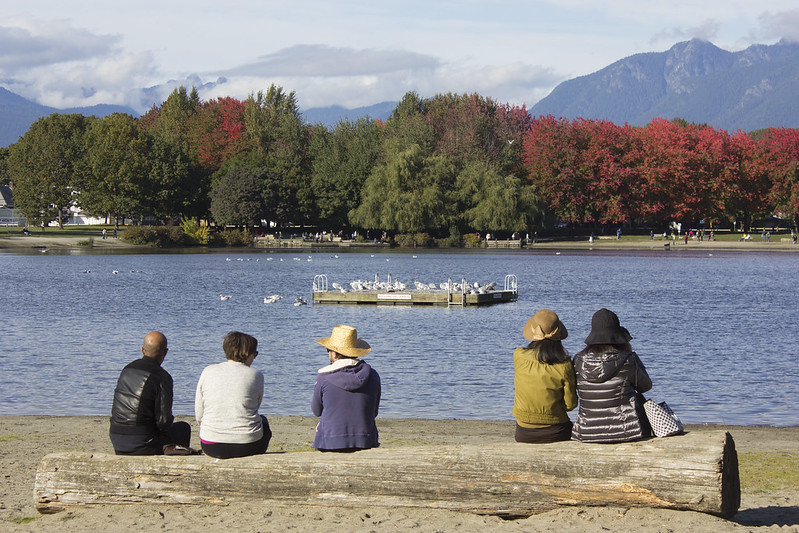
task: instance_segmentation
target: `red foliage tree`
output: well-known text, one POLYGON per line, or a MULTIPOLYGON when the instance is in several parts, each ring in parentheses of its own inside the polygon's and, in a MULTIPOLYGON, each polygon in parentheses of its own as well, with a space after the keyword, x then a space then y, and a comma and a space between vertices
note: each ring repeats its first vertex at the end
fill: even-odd
POLYGON ((191 144, 195 150, 197 158, 200 164, 211 172, 218 170, 224 162, 248 148, 244 122, 244 114, 245 102, 229 97, 225 97, 211 100, 202 104, 197 114, 193 117, 190 127, 191 144))
POLYGON ((768 130, 758 144, 757 164, 761 172, 765 172, 769 175, 771 183, 770 198, 777 211, 781 211, 786 216, 791 216, 794 220, 794 227, 796 227, 799 214, 799 129, 776 128, 768 130))

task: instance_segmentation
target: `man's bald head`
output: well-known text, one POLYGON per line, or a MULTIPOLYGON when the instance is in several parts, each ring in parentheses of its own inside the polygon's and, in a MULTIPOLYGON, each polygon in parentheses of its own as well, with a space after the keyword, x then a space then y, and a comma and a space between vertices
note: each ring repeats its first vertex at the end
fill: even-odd
POLYGON ((157 331, 152 331, 145 336, 141 351, 144 356, 162 362, 165 357, 168 350, 166 337, 161 333, 157 331))

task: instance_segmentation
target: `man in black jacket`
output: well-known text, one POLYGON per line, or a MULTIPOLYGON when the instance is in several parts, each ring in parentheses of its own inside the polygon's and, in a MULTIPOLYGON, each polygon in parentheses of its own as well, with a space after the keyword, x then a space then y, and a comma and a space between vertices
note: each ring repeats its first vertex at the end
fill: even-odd
POLYGON ((130 363, 122 370, 115 389, 110 422, 110 438, 116 453, 120 455, 157 455, 174 450, 175 445, 189 448, 191 429, 187 422, 175 422, 172 414, 173 382, 169 373, 161 367, 168 350, 166 337, 160 332, 154 331, 146 334, 141 350, 143 357, 130 363))

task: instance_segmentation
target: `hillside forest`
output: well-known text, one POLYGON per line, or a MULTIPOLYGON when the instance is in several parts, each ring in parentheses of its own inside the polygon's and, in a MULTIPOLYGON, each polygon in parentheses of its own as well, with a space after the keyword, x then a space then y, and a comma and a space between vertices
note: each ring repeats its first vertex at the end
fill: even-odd
POLYGON ((674 222, 692 226, 748 228, 754 221, 773 215, 791 219, 795 229, 799 206, 799 130, 782 128, 732 133, 678 119, 655 119, 642 128, 605 121, 531 116, 524 106, 502 104, 477 94, 442 94, 426 100, 409 91, 386 121, 365 118, 328 127, 304 123, 294 94, 274 85, 242 101, 229 97, 201 101, 195 89, 180 88, 139 118, 120 113, 101 118, 72 114, 53 114, 36 121, 19 141, 0 151, 0 178, 13 189, 15 204, 31 224, 63 223, 74 204, 87 214, 120 223, 177 225, 189 221, 201 226, 271 233, 290 225, 343 233, 425 234, 431 238, 450 239, 476 232, 507 236, 548 230, 558 224, 600 232, 623 226, 664 231, 674 222))

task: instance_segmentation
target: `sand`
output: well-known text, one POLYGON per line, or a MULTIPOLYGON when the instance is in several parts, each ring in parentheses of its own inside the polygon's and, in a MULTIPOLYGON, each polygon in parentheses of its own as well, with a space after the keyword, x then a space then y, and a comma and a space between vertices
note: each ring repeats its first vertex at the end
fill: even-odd
MULTIPOLYGON (((499 518, 443 510, 369 507, 357 509, 288 505, 267 501, 257 503, 221 505, 157 505, 141 504, 82 507, 51 515, 39 515, 34 506, 33 487, 37 465, 47 453, 66 450, 113 453, 107 434, 108 417, 0 416, 0 460, 3 476, 0 486, 0 529, 4 531, 46 531, 61 532, 110 530, 215 531, 350 531, 354 532, 385 531, 470 531, 493 532, 550 531, 627 531, 634 532, 699 531, 799 531, 799 486, 768 490, 748 488, 743 473, 741 511, 730 521, 702 513, 641 508, 605 507, 600 508, 566 507, 510 522, 499 518)), ((382 447, 400 448, 407 445, 482 444, 513 441, 513 421, 486 421, 395 419, 382 419, 378 420, 382 447)), ((733 435, 743 471, 749 452, 799 455, 799 428, 688 426, 688 431, 727 430, 733 435)), ((269 451, 297 451, 309 448, 316 419, 308 417, 269 417, 274 435, 269 451)), ((193 425, 192 445, 197 446, 197 427, 192 417, 180 416, 193 425)))

